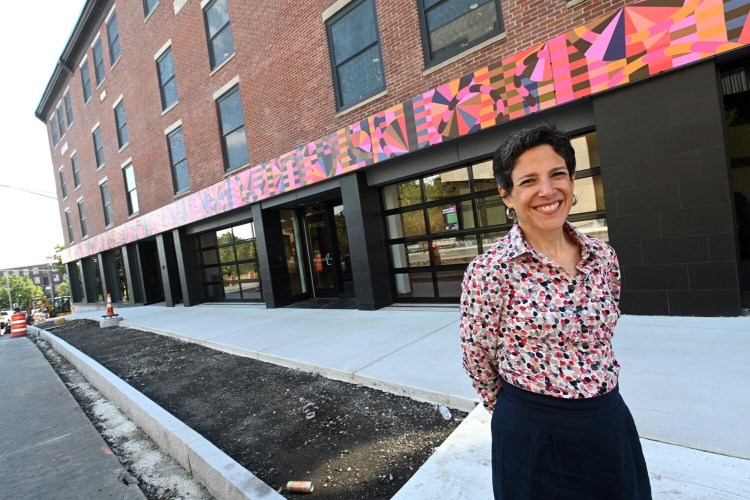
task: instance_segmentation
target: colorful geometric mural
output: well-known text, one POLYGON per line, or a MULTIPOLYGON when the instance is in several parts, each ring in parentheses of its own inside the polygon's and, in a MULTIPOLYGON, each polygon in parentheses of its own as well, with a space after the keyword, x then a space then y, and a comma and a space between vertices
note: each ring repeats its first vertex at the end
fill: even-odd
POLYGON ((670 70, 750 44, 750 0, 645 0, 631 5, 452 81, 261 164, 245 170, 214 185, 67 249, 62 254, 63 262, 69 262, 265 199, 469 134, 521 117, 670 70))

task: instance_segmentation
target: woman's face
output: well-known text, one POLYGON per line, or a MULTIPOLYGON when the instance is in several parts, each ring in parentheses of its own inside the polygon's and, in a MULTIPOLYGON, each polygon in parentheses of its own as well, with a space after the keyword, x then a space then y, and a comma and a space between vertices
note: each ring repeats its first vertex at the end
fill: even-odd
POLYGON ((573 202, 574 180, 568 173, 564 159, 558 155, 550 145, 541 145, 527 150, 517 158, 511 173, 513 187, 509 195, 500 187, 500 195, 508 207, 515 209, 519 224, 527 237, 531 237, 560 229, 567 218, 573 202))

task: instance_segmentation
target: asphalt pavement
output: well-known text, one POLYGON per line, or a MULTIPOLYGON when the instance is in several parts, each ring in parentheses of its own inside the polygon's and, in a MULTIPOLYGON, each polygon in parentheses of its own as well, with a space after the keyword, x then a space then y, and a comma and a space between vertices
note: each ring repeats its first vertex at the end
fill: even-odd
POLYGON ((0 337, 0 417, 3 429, 0 441, 0 497, 11 499, 27 498, 52 499, 141 499, 145 498, 134 481, 126 485, 127 473, 61 380, 29 337, 13 337, 6 335, 0 337))
MULTIPOLYGON (((190 308, 155 306, 116 308, 126 326, 159 333, 227 352, 318 373, 328 377, 364 385, 472 412, 394 498, 403 499, 462 499, 491 498, 489 414, 481 406, 461 366, 458 339, 458 310, 454 307, 390 307, 375 311, 282 308, 271 310, 251 305, 202 305, 190 308)), ((750 318, 707 318, 623 316, 616 329, 615 350, 622 367, 620 389, 634 416, 641 436, 655 499, 727 499, 750 498, 750 432, 746 429, 750 410, 750 364, 750 318)), ((0 341, 4 375, 6 371, 5 359, 14 357, 7 347, 27 340, 0 341)), ((102 309, 76 313, 75 317, 101 319, 102 309)), ((18 407, 31 404, 25 396, 15 400, 18 407)), ((0 446, 2 461, 7 454, 4 439, 0 446)), ((20 374, 12 379, 23 385, 26 379, 20 374)), ((25 443, 23 435, 15 441, 25 443)))

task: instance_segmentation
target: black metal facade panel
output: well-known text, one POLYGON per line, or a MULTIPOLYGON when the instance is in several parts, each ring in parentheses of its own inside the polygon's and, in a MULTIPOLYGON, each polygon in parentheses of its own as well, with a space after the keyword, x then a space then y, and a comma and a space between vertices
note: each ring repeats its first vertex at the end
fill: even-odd
POLYGON ((733 316, 741 313, 736 240, 721 96, 715 63, 710 61, 593 98, 602 168, 610 241, 618 253, 623 274, 622 311, 627 314, 733 316))

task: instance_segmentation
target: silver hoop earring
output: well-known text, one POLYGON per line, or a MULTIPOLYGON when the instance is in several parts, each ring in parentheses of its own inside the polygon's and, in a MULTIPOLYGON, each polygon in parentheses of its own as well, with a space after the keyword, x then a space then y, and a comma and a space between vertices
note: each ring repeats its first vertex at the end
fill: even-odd
POLYGON ((506 217, 511 220, 514 220, 518 217, 514 208, 506 207, 505 214, 506 212, 506 217))
POLYGON ((579 200, 576 194, 573 194, 573 201, 572 206, 576 206, 578 204, 579 200))

